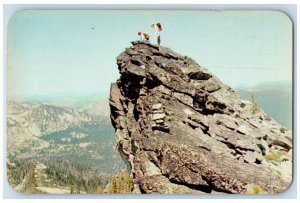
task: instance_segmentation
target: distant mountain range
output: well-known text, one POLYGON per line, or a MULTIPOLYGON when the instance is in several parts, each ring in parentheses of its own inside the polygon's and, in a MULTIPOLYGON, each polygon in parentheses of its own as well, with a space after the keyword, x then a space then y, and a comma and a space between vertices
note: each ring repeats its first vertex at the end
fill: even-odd
POLYGON ((7 101, 7 151, 8 163, 13 163, 18 166, 17 163, 24 163, 18 165, 21 167, 25 164, 32 161, 36 161, 49 167, 53 166, 59 162, 72 161, 79 167, 83 168, 80 173, 88 173, 88 171, 95 173, 103 174, 105 177, 109 177, 125 167, 124 163, 119 154, 116 148, 114 130, 111 125, 108 115, 108 109, 105 113, 97 112, 89 113, 93 108, 94 105, 102 105, 95 103, 83 104, 74 108, 63 106, 57 106, 46 104, 45 102, 11 101, 7 101))
POLYGON ((293 112, 292 105, 293 97, 292 86, 290 82, 277 82, 272 83, 268 83, 257 85, 259 86, 245 88, 241 88, 236 91, 240 96, 243 99, 251 101, 251 95, 253 95, 257 103, 261 109, 267 113, 279 123, 287 128, 292 129, 292 110, 293 112))
POLYGON ((54 97, 49 96, 39 95, 25 96, 20 99, 23 101, 31 102, 35 102, 56 106, 67 107, 79 110, 80 111, 84 111, 90 114, 97 115, 101 115, 101 117, 109 117, 109 112, 108 97, 108 93, 102 94, 91 94, 76 96, 77 95, 63 96, 52 96, 54 97))

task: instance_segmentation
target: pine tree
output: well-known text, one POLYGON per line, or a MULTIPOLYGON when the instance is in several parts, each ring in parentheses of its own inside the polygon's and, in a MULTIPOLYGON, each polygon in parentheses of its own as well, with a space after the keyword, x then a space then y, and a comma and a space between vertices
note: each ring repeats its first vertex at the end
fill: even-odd
POLYGON ((250 109, 252 114, 256 114, 259 110, 259 108, 257 104, 253 95, 251 95, 251 102, 252 104, 251 109, 250 109))
POLYGON ((103 194, 104 193, 104 189, 100 186, 96 189, 96 192, 94 193, 99 194, 103 194))
POLYGON ((129 174, 127 170, 124 170, 113 176, 109 184, 109 187, 106 193, 113 194, 129 194, 132 192, 133 188, 133 181, 129 174))

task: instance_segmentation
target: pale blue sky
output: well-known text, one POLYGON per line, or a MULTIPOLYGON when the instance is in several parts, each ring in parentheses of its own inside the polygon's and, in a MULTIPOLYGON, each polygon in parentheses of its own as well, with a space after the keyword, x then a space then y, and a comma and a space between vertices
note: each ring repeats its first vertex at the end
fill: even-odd
POLYGON ((163 27, 162 40, 162 46, 166 46, 179 53, 191 57, 225 83, 234 88, 242 86, 254 86, 263 82, 286 81, 292 79, 292 25, 290 19, 283 13, 273 11, 228 11, 224 12, 216 11, 201 12, 197 11, 45 11, 25 11, 15 14, 9 22, 8 33, 8 96, 16 97, 34 95, 60 96, 67 95, 77 95, 93 93, 108 93, 111 82, 115 81, 119 76, 115 58, 127 47, 131 46, 130 41, 138 39, 137 32, 141 31, 148 32, 153 38, 154 32, 150 26, 153 22, 161 22, 163 27))

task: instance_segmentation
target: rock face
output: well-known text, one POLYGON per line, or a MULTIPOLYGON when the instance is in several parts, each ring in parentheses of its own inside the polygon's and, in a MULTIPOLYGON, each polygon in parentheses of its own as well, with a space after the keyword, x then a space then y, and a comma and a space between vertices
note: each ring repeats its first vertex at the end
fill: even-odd
POLYGON ((182 194, 249 193, 279 193, 287 188, 292 178, 292 133, 280 125, 261 110, 254 112, 250 102, 241 100, 235 92, 187 56, 181 56, 166 48, 142 43, 133 43, 132 47, 128 48, 117 57, 117 63, 121 78, 111 86, 110 95, 111 121, 116 131, 117 143, 120 153, 130 170, 134 180, 135 190, 141 193, 182 194))

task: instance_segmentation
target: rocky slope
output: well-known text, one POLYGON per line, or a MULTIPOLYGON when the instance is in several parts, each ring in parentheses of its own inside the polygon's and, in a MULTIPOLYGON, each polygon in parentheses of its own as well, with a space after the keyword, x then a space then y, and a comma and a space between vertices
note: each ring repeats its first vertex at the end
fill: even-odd
POLYGON ((117 63, 121 78, 111 85, 110 96, 111 119, 116 131, 117 143, 120 153, 127 164, 132 174, 136 191, 143 193, 160 193, 167 194, 178 193, 182 194, 233 193, 279 193, 286 189, 291 181, 292 175, 292 133, 281 126, 269 116, 259 109, 255 110, 250 102, 241 100, 231 88, 225 85, 205 69, 188 57, 179 55, 168 49, 163 47, 159 49, 154 45, 133 43, 132 47, 128 48, 117 57, 117 63))

